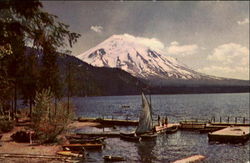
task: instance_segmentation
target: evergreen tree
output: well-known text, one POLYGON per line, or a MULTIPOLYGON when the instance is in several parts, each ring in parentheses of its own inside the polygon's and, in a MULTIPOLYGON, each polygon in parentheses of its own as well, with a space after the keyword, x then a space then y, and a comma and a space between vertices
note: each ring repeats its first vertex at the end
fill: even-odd
MULTIPOLYGON (((56 63, 57 51, 60 48, 64 48, 68 45, 70 46, 77 41, 77 39, 80 35, 76 33, 73 33, 68 30, 69 26, 55 20, 57 17, 42 10, 42 3, 37 0, 27 0, 25 3, 19 0, 6 0, 0 2, 0 27, 1 25, 0 34, 0 47, 5 47, 9 44, 14 53, 7 57, 2 57, 2 53, 0 56, 1 58, 1 65, 6 67, 5 63, 7 59, 7 68, 3 66, 2 70, 6 70, 7 74, 1 73, 0 79, 1 79, 0 83, 4 83, 3 78, 7 81, 14 81, 12 85, 8 83, 14 91, 14 97, 16 100, 18 87, 38 89, 36 84, 29 82, 33 77, 34 73, 27 73, 25 77, 28 81, 24 81, 20 82, 22 74, 21 72, 23 69, 22 65, 24 57, 25 45, 32 44, 34 48, 43 52, 42 67, 39 86, 42 88, 49 88, 50 86, 57 99, 60 97, 60 81, 58 73, 58 68, 56 63), (27 74, 31 75, 28 80, 27 74), (66 44, 67 40, 69 44, 66 44), (25 83, 25 86, 21 85, 25 83)), ((7 92, 8 89, 2 88, 0 94, 3 92, 7 92)), ((26 93, 22 90, 23 95, 27 97, 26 93)), ((30 94, 34 97, 33 93, 30 94)), ((35 92, 33 89, 31 92, 35 92)), ((9 94, 11 94, 10 90, 9 94)))
POLYGON ((25 59, 24 70, 22 81, 22 84, 21 91, 24 101, 24 103, 29 105, 30 115, 32 115, 32 106, 33 108, 36 92, 36 91, 38 88, 39 74, 38 57, 36 54, 30 53, 32 54, 28 54, 25 59))

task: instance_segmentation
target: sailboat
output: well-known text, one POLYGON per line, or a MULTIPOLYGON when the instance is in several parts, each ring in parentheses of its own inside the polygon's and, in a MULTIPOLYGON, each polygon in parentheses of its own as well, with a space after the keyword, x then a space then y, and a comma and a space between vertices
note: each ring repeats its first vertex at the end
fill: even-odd
POLYGON ((128 133, 120 133, 120 137, 123 139, 131 141, 137 141, 143 139, 150 139, 155 137, 158 135, 154 132, 154 128, 152 114, 152 109, 151 104, 148 100, 144 94, 143 92, 142 95, 142 109, 140 113, 139 122, 137 127, 135 131, 136 132, 128 133))

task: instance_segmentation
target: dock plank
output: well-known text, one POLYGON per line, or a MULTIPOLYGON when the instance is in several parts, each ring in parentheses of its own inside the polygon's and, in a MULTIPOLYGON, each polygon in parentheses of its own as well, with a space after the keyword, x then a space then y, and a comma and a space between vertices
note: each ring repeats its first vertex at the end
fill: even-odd
POLYGON ((179 160, 172 162, 174 163, 194 163, 205 159, 205 156, 201 155, 194 155, 189 157, 179 160))
POLYGON ((226 142, 230 142, 234 143, 243 142, 248 140, 250 135, 250 129, 249 127, 241 126, 231 126, 233 127, 228 127, 208 134, 209 140, 212 141, 226 142))
POLYGON ((166 132, 166 130, 175 126, 178 126, 179 128, 180 124, 178 123, 170 123, 172 124, 168 124, 163 126, 157 126, 159 125, 155 126, 155 129, 157 133, 161 133, 166 132))
POLYGON ((213 132, 212 135, 229 135, 236 136, 240 136, 244 135, 249 134, 249 127, 242 127, 244 126, 238 127, 238 126, 236 127, 229 127, 213 132))

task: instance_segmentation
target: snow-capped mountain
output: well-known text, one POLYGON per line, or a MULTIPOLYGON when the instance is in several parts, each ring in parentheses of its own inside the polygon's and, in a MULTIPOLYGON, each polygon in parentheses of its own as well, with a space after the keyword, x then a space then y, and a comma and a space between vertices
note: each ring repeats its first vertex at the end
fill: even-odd
POLYGON ((125 71, 126 71, 134 76, 148 79, 152 78, 173 79, 209 79, 214 78, 194 71, 178 61, 174 58, 169 56, 164 55, 159 51, 151 48, 125 35, 113 35, 95 47, 77 56, 80 59, 94 66, 101 67, 113 67, 120 68, 125 71))

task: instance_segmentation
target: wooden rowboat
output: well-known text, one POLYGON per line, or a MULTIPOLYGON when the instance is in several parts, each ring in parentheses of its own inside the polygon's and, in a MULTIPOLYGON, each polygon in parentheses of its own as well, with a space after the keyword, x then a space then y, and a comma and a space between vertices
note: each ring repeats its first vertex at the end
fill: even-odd
POLYGON ((88 143, 84 144, 69 144, 61 146, 63 147, 63 149, 69 148, 68 149, 75 151, 78 151, 84 149, 82 148, 89 149, 102 149, 103 144, 93 144, 88 143))
POLYGON ((91 140, 77 139, 69 139, 70 144, 87 144, 85 143, 92 144, 99 144, 104 142, 100 140, 91 140))
POLYGON ((139 136, 143 139, 141 140, 146 140, 156 138, 157 137, 157 133, 144 133, 146 134, 142 134, 139 136))
POLYGON ((124 161, 126 160, 122 157, 118 156, 105 156, 102 158, 106 161, 116 161, 114 162, 120 161, 124 161))
POLYGON ((93 138, 81 138, 83 139, 75 138, 68 138, 68 139, 71 145, 72 144, 88 144, 86 143, 93 144, 99 144, 104 143, 105 138, 103 137, 95 137, 93 138))
POLYGON ((84 154, 78 153, 80 152, 70 151, 58 151, 57 154, 60 155, 70 157, 84 157, 84 154))
POLYGON ((135 133, 120 133, 120 138, 124 140, 135 142, 139 142, 141 139, 141 137, 135 136, 135 133))
POLYGON ((174 126, 172 127, 171 127, 167 129, 166 130, 166 134, 169 134, 177 132, 178 128, 178 126, 174 126))

